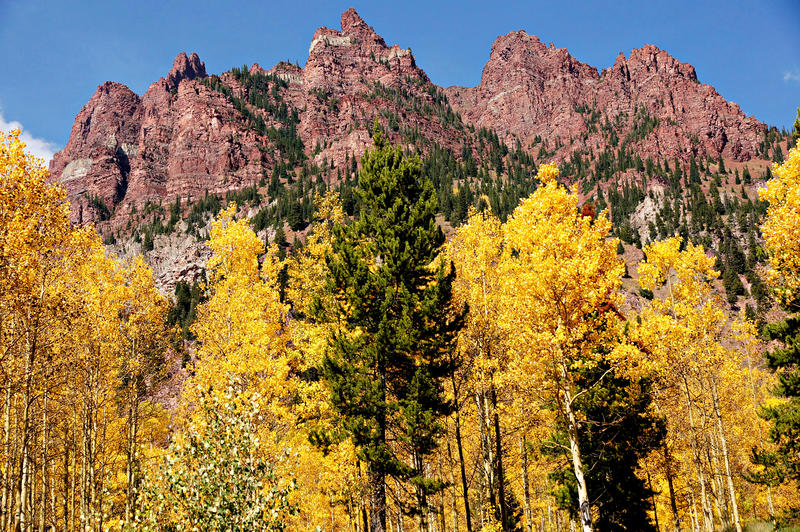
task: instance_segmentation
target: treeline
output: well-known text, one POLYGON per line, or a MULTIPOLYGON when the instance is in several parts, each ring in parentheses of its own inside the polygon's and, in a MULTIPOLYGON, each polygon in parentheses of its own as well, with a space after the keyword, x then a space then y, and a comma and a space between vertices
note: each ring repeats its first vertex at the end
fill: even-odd
MULTIPOLYGON (((70 228, 63 189, 46 184, 47 171, 25 153, 16 133, 3 137, 0 224, 0 352, 3 356, 1 518, 6 529, 255 530, 570 530, 744 529, 748 522, 790 520, 798 504, 796 319, 768 326, 768 334, 786 346, 767 355, 750 320, 732 317, 712 288, 719 262, 699 245, 674 236, 644 244, 645 260, 636 268, 641 288, 653 295, 641 309, 627 309, 620 291, 625 273, 610 218, 580 204, 576 194, 557 183, 558 169, 549 163, 536 167, 535 188, 503 219, 495 213, 490 189, 464 206, 463 221, 447 243, 436 219, 443 188, 470 179, 462 165, 480 165, 440 155, 436 167, 391 145, 377 130, 374 147, 361 158, 358 174, 347 168, 354 212, 349 215, 339 194, 328 189, 313 201, 306 243, 284 258, 275 242, 266 248, 236 203, 260 204, 258 187, 239 192, 210 224, 207 284, 179 287, 172 310, 155 289, 151 271, 140 260, 128 264, 106 253, 93 230, 70 228)), ((800 189, 800 151, 792 150, 765 194, 770 203, 764 228, 776 300, 792 312, 800 289, 796 241, 796 190, 800 189)), ((522 150, 508 151, 502 158, 516 176, 534 168, 522 150)), ((721 254, 727 270, 748 266, 747 252, 728 246, 721 254)), ((487 151, 502 149, 489 133, 481 139, 487 151)), ((308 176, 300 178, 304 190, 323 189, 308 176)), ((217 204, 206 195, 199 217, 217 204)), ((674 211, 662 223, 683 225, 674 211)))

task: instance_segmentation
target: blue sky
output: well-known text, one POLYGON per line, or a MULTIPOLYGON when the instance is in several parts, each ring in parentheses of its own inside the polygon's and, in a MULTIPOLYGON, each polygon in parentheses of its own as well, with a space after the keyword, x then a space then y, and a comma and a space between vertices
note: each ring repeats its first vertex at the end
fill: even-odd
POLYGON ((411 48, 419 64, 438 85, 477 85, 495 37, 520 28, 571 52, 577 59, 602 69, 611 65, 618 54, 650 43, 695 66, 701 82, 713 84, 724 97, 739 104, 745 112, 769 124, 790 128, 800 101, 800 0, 659 2, 609 1, 492 2, 440 1, 371 2, 351 0, 342 3, 321 1, 264 2, 114 1, 0 0, 0 129, 8 129, 13 121, 19 123, 42 155, 65 145, 75 116, 103 81, 119 81, 141 95, 151 83, 167 73, 177 52, 198 52, 209 73, 220 73, 232 67, 257 62, 266 67, 286 59, 304 64, 313 31, 322 25, 338 29, 340 13, 352 6, 389 43, 411 48))

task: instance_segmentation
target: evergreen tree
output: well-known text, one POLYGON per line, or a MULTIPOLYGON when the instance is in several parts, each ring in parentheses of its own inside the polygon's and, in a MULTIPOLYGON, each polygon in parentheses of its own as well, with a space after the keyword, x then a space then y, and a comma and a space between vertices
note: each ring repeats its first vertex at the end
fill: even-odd
POLYGON ((770 439, 778 446, 775 451, 754 451, 753 461, 765 467, 765 471, 757 476, 756 480, 766 484, 776 485, 786 480, 794 480, 800 489, 800 317, 797 313, 800 306, 796 303, 787 307, 795 313, 785 320, 768 324, 764 329, 765 339, 779 341, 784 345, 764 354, 768 367, 777 372, 779 384, 774 391, 775 395, 786 398, 786 402, 779 403, 764 407, 761 413, 762 417, 773 423, 770 432, 770 439))
MULTIPOLYGON (((656 530, 647 515, 652 509, 652 492, 636 474, 639 462, 653 450, 661 447, 666 431, 665 423, 650 410, 653 399, 651 383, 646 378, 634 382, 611 373, 602 377, 610 368, 606 362, 582 371, 577 382, 583 390, 573 404, 584 420, 578 428, 582 455, 587 472, 586 479, 589 494, 593 494, 593 524, 599 531, 643 531, 656 530)), ((549 476, 558 483, 554 493, 560 507, 577 518, 578 498, 576 479, 571 467, 567 463, 549 476)), ((566 433, 563 426, 558 426, 550 441, 544 442, 543 451, 547 454, 567 457, 569 453, 566 433)))
POLYGON ((154 244, 152 232, 148 228, 145 232, 143 241, 142 246, 142 253, 146 253, 154 249, 154 244))
POLYGON ((797 117, 793 125, 792 138, 796 144, 800 139, 800 107, 797 110, 797 117))
POLYGON ((278 246, 279 252, 279 256, 284 259, 286 252, 286 248, 288 244, 282 222, 279 222, 275 234, 273 238, 273 243, 278 246))
POLYGON ((303 217, 302 205, 298 199, 292 195, 290 195, 289 200, 290 201, 289 210, 287 216, 287 221, 290 227, 293 231, 297 231, 303 229, 305 225, 303 217))
POLYGON ((399 147, 388 145, 376 129, 374 150, 364 153, 357 190, 362 216, 351 225, 335 227, 331 254, 327 258, 328 270, 327 290, 334 298, 333 308, 324 308, 319 297, 311 311, 317 318, 332 321, 322 372, 331 391, 331 406, 341 418, 341 426, 358 448, 358 457, 367 464, 370 493, 370 530, 386 531, 386 481, 388 477, 411 483, 415 497, 413 506, 404 510, 426 523, 430 496, 444 488, 442 482, 426 477, 424 461, 436 447, 443 429, 440 419, 451 410, 443 389, 443 378, 449 374, 456 335, 464 319, 452 310, 452 286, 455 270, 436 257, 446 237, 436 224, 437 200, 431 180, 421 174, 419 157, 406 158, 399 147))
POLYGON ((743 284, 735 270, 731 265, 727 265, 722 276, 723 280, 723 285, 726 292, 727 301, 732 305, 736 304, 738 296, 745 293, 743 284))

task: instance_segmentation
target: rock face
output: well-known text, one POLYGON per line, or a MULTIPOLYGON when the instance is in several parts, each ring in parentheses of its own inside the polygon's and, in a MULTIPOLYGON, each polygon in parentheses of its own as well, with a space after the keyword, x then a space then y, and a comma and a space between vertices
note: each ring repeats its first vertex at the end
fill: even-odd
POLYGON ((113 206, 124 198, 127 191, 131 159, 137 157, 138 139, 144 115, 144 111, 140 97, 123 85, 111 82, 102 84, 76 117, 69 140, 65 148, 56 154, 50 165, 51 174, 58 177, 65 187, 72 206, 71 216, 74 222, 96 219, 102 215, 99 209, 100 203, 113 206))
POLYGON ((154 82, 141 98, 121 84, 108 82, 101 86, 76 118, 67 147, 55 155, 50 166, 51 174, 65 185, 72 207, 72 219, 77 223, 102 220, 114 212, 114 221, 122 223, 126 217, 115 215, 128 213, 133 206, 139 207, 147 202, 201 196, 206 192, 221 192, 250 184, 259 178, 266 160, 257 147, 256 134, 239 124, 239 113, 225 97, 198 82, 198 78, 205 77, 205 66, 195 54, 180 53, 167 77, 154 82))
POLYGON ((632 134, 631 144, 639 154, 686 159, 692 154, 745 160, 755 157, 765 126, 754 118, 746 116, 736 104, 728 102, 710 86, 699 83, 694 68, 652 45, 633 50, 628 59, 621 53, 613 66, 599 74, 597 69, 574 59, 566 49, 545 45, 537 37, 518 30, 498 38, 493 45, 479 85, 473 88, 451 87, 445 90, 454 108, 463 114, 466 121, 482 127, 495 129, 508 142, 513 136, 528 146, 537 135, 546 139, 558 139, 563 148, 558 151, 563 157, 576 148, 574 140, 582 136, 580 147, 602 149, 609 143, 592 121, 607 119, 621 125, 623 134, 632 134))
POLYGON ((51 162, 51 174, 66 186, 75 223, 103 220, 111 230, 123 226, 130 212, 150 202, 166 202, 242 188, 270 175, 282 153, 274 132, 289 133, 301 142, 304 155, 318 165, 339 168, 351 157, 359 157, 371 143, 372 121, 377 117, 393 142, 427 148, 439 144, 460 157, 464 145, 475 140, 467 125, 494 129, 509 146, 519 140, 524 148, 533 150, 538 135, 556 159, 564 159, 576 148, 596 153, 614 143, 602 126, 608 121, 617 123, 631 150, 642 155, 687 158, 694 153, 744 160, 754 157, 765 126, 725 100, 710 86, 699 83, 693 67, 650 45, 618 57, 613 67, 602 72, 573 58, 566 50, 543 44, 538 38, 518 30, 496 39, 478 87, 439 89, 417 65, 410 50, 388 45, 352 8, 341 16, 341 30, 320 27, 312 37, 305 67, 282 62, 267 71, 255 63, 248 71, 209 77, 197 54, 179 54, 167 76, 158 80, 140 97, 121 84, 110 82, 101 85, 77 116, 67 145, 51 162), (249 76, 269 85, 275 108, 259 107, 249 76))
MULTIPOLYGON (((272 169, 276 157, 273 140, 255 132, 230 97, 199 81, 207 76, 204 65, 196 54, 178 54, 168 75, 152 84, 141 98, 122 85, 110 82, 103 85, 77 116, 68 145, 51 162, 51 174, 66 185, 75 222, 101 221, 111 213, 110 229, 124 224, 126 214, 148 202, 167 201, 240 188, 253 184, 272 169)), ((287 83, 277 91, 281 101, 298 113, 297 136, 302 140, 306 154, 318 164, 342 165, 348 157, 359 157, 371 143, 372 121, 379 116, 393 142, 404 142, 410 132, 456 150, 461 148, 464 132, 439 116, 445 108, 455 117, 440 91, 417 66, 411 52, 396 45, 390 47, 352 8, 341 16, 341 31, 323 27, 314 32, 305 68, 283 62, 268 70, 254 63, 248 73, 273 75, 287 83)), ((236 97, 249 102, 249 90, 230 72, 216 78, 236 97)), ((281 127, 274 116, 249 106, 268 126, 281 127)))
POLYGON ((446 146, 460 146, 464 136, 451 125, 443 122, 433 111, 442 104, 436 101, 437 87, 431 83, 424 71, 418 67, 410 50, 401 48, 396 44, 390 47, 352 8, 341 16, 341 31, 321 27, 313 35, 305 67, 290 73, 284 68, 274 70, 285 76, 298 75, 293 79, 289 96, 296 108, 304 110, 300 118, 299 132, 307 148, 326 146, 315 158, 319 162, 326 158, 340 165, 348 154, 359 157, 371 143, 372 118, 378 116, 388 125, 387 132, 394 142, 404 142, 401 125, 407 130, 417 130, 424 137, 446 146), (387 124, 389 114, 396 116, 398 126, 387 124))

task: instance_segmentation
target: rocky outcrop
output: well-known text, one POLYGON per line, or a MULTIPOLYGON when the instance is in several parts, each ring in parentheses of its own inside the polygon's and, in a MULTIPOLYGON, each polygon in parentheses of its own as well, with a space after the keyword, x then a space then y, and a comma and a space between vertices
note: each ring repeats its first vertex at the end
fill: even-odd
POLYGON ((596 69, 573 58, 566 49, 558 49, 544 44, 535 36, 529 35, 523 31, 517 31, 498 38, 493 45, 490 58, 483 71, 480 86, 473 88, 450 87, 446 91, 454 108, 462 113, 466 121, 481 127, 494 128, 500 136, 507 138, 514 134, 523 141, 545 133, 548 138, 576 136, 585 129, 584 119, 574 109, 585 102, 590 92, 589 87, 599 77, 596 69))
POLYGON ((621 53, 614 65, 599 75, 597 69, 574 59, 567 50, 545 45, 536 37, 518 30, 498 38, 494 44, 479 85, 473 88, 451 87, 445 90, 452 104, 468 122, 495 130, 508 141, 514 137, 529 145, 538 136, 565 146, 558 151, 563 158, 576 148, 597 150, 608 146, 609 140, 597 127, 607 120, 620 130, 616 137, 628 138, 629 145, 642 156, 688 159, 691 154, 746 160, 755 157, 758 144, 763 137, 764 124, 744 114, 736 104, 728 102, 710 86, 699 83, 693 66, 679 61, 663 50, 651 45, 632 51, 628 59, 621 53))
POLYGON ((131 159, 135 159, 138 151, 138 138, 144 115, 141 98, 121 83, 107 82, 98 87, 95 93, 76 117, 69 140, 65 148, 56 154, 50 164, 50 173, 61 181, 72 204, 71 221, 79 223, 108 216, 111 212, 103 212, 103 207, 110 209, 126 195, 129 180, 131 159))
POLYGON ((389 113, 397 117, 397 128, 389 127, 385 128, 394 142, 405 142, 399 126, 420 132, 422 136, 446 146, 459 146, 462 139, 460 133, 442 122, 434 114, 427 114, 420 109, 427 104, 429 108, 435 104, 433 94, 439 89, 432 84, 423 70, 418 67, 410 50, 401 48, 396 44, 390 47, 352 8, 341 16, 341 31, 322 27, 315 32, 309 48, 309 56, 302 71, 302 85, 294 88, 293 102, 295 106, 303 109, 299 131, 307 147, 325 146, 316 157, 319 162, 326 159, 340 165, 348 154, 359 157, 370 144, 372 120, 377 116, 387 126, 389 113))
POLYGON ((684 157, 691 153, 724 157, 742 161, 756 157, 758 144, 763 138, 764 124, 752 117, 747 117, 736 104, 725 100, 712 86, 700 83, 693 66, 679 61, 652 44, 633 50, 628 58, 620 54, 612 67, 603 71, 602 82, 597 84, 595 98, 599 105, 610 113, 626 112, 632 116, 637 105, 648 109, 650 115, 658 118, 659 122, 652 139, 644 139, 650 146, 649 153, 684 157))
POLYGON ((188 58, 184 52, 181 52, 176 58, 170 71, 165 80, 167 89, 171 91, 176 90, 182 80, 191 80, 199 78, 203 78, 207 76, 204 63, 200 61, 199 57, 196 53, 192 53, 188 58))
POLYGON ((238 121, 239 113, 224 96, 195 81, 185 80, 180 83, 174 95, 162 82, 154 83, 141 98, 145 112, 138 138, 138 155, 132 162, 128 193, 123 204, 139 205, 147 201, 199 198, 206 192, 220 192, 249 185, 260 178, 264 160, 260 150, 258 136, 238 121))

